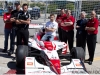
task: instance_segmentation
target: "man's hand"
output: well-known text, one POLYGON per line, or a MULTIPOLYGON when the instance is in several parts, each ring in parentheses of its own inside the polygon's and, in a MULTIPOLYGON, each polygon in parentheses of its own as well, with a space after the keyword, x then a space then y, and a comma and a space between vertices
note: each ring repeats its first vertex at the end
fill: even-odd
POLYGON ((80 28, 81 27, 77 25, 76 28, 80 28))
POLYGON ((49 32, 49 28, 47 26, 45 29, 46 32, 49 32))
POLYGON ((65 26, 65 24, 63 23, 61 23, 61 26, 65 26))
POLYGON ((86 27, 85 30, 89 30, 89 27, 86 27))
POLYGON ((3 19, 4 23, 11 23, 10 19, 3 19))
POLYGON ((85 30, 93 31, 97 28, 92 27, 86 27, 85 30))
POLYGON ((56 30, 53 28, 49 28, 47 27, 45 28, 46 32, 54 32, 56 30))
POLYGON ((15 18, 11 18, 10 20, 11 22, 15 22, 17 20, 15 18))
POLYGON ((18 20, 16 20, 16 24, 20 24, 22 23, 18 20))
POLYGON ((19 20, 21 23, 26 24, 30 24, 30 19, 26 19, 28 20, 19 20))
POLYGON ((58 21, 56 22, 61 23, 61 20, 59 19, 56 20, 58 21))

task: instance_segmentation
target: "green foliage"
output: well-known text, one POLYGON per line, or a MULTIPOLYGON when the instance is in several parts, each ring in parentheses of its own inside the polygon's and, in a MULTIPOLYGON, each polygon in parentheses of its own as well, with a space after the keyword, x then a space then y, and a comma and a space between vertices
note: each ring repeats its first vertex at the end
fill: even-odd
POLYGON ((35 7, 36 6, 40 7, 41 12, 42 11, 45 10, 45 5, 40 3, 32 3, 31 2, 30 7, 35 7))
POLYGON ((48 5, 48 10, 47 11, 48 13, 52 13, 56 11, 57 7, 57 5, 55 4, 52 4, 48 5))
MULTIPOLYGON (((100 5, 100 1, 82 1, 82 11, 87 11, 85 12, 89 13, 93 10, 98 11, 99 8, 95 7, 98 5, 100 5)), ((99 14, 100 14, 100 12, 96 12, 99 14)))
POLYGON ((13 5, 13 3, 11 2, 9 2, 8 5, 13 5))
POLYGON ((70 3, 66 4, 66 9, 72 10, 73 12, 74 8, 74 4, 73 3, 70 3))

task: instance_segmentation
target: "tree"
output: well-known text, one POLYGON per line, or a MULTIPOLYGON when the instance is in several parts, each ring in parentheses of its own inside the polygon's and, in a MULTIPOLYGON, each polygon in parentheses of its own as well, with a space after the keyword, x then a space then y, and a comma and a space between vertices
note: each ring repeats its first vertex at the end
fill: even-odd
POLYGON ((31 2, 30 7, 32 7, 32 8, 36 6, 40 7, 40 9, 42 12, 45 8, 45 4, 37 3, 32 3, 31 2))
POLYGON ((56 11, 57 7, 57 5, 55 4, 50 4, 49 3, 47 12, 50 13, 54 13, 56 11))
POLYGON ((73 12, 74 8, 74 3, 69 3, 67 4, 66 5, 66 9, 72 10, 73 12))

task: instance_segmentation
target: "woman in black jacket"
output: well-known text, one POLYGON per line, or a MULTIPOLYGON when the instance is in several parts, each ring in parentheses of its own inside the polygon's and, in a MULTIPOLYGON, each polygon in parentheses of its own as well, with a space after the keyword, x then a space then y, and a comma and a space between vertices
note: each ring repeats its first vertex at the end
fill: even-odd
POLYGON ((86 43, 86 39, 87 33, 85 29, 87 22, 88 22, 86 18, 85 19, 86 14, 83 10, 80 15, 80 19, 77 21, 76 28, 77 31, 76 36, 76 45, 77 47, 81 47, 85 50, 86 43))

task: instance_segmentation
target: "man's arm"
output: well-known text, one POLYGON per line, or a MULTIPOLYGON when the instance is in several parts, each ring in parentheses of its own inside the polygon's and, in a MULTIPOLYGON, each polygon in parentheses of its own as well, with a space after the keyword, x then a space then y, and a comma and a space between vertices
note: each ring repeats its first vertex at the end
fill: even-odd
POLYGON ((73 17, 69 22, 63 22, 65 23, 61 25, 63 26, 70 26, 74 24, 75 20, 73 17))
POLYGON ((16 20, 16 24, 23 24, 18 20, 16 20))
POLYGON ((94 31, 95 29, 95 27, 86 27, 85 30, 94 31))
POLYGON ((12 22, 8 19, 3 19, 4 23, 10 23, 12 22))
POLYGON ((85 30, 94 31, 98 28, 98 24, 99 24, 98 20, 96 20, 94 26, 95 27, 86 27, 85 30))
POLYGON ((57 29, 53 28, 46 28, 48 27, 45 28, 46 32, 53 32, 57 29))
POLYGON ((4 23, 11 23, 10 19, 8 19, 6 18, 6 14, 4 14, 3 19, 4 23))
POLYGON ((73 25, 73 22, 71 21, 69 22, 64 22, 65 27, 66 26, 70 26, 73 25))
POLYGON ((45 28, 46 32, 53 32, 57 29, 58 25, 58 23, 55 23, 55 26, 52 28, 45 27, 47 28, 45 28))
POLYGON ((16 22, 16 18, 14 13, 16 12, 14 11, 12 11, 11 14, 10 21, 12 22, 16 22))
POLYGON ((28 20, 18 20, 22 23, 20 24, 30 24, 30 19, 26 19, 28 20))

